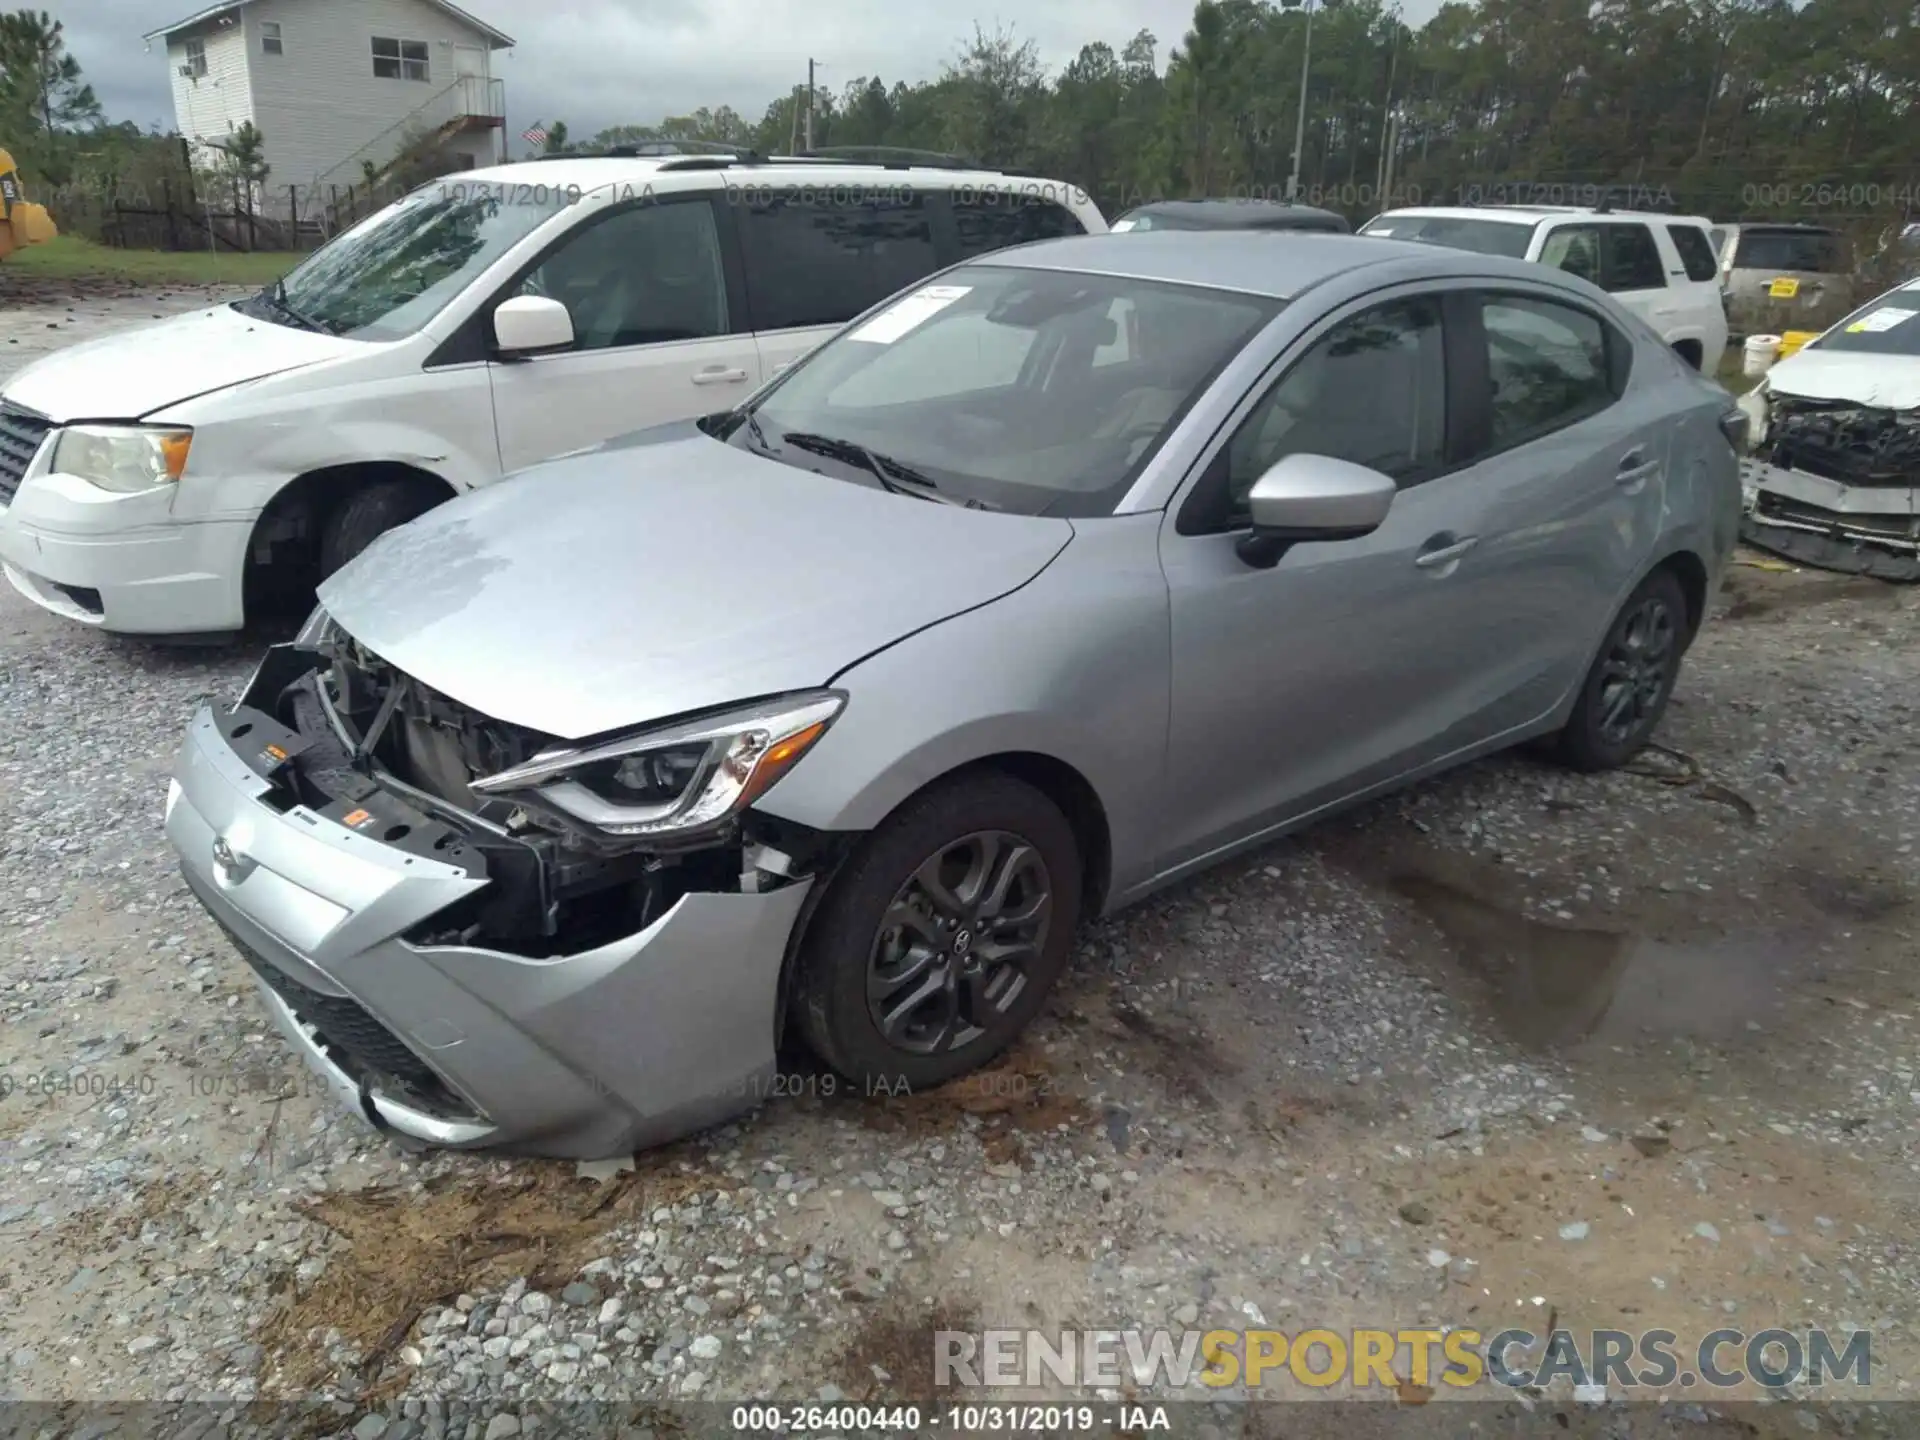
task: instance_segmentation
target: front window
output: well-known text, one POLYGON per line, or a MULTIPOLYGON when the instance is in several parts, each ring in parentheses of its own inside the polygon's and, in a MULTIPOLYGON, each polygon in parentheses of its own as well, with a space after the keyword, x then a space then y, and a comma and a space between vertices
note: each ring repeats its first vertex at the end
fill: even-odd
POLYGON ((1830 232, 1814 230, 1771 230, 1748 228, 1740 232, 1736 247, 1734 268, 1811 273, 1835 273, 1846 269, 1840 237, 1830 232))
POLYGON ((379 37, 374 37, 371 42, 374 75, 379 78, 429 81, 428 48, 427 42, 379 37))
POLYGON ((242 304, 266 318, 366 340, 393 340, 416 332, 480 274, 546 220, 566 209, 573 198, 568 192, 521 185, 530 195, 507 195, 504 187, 435 183, 398 201, 330 242, 290 272, 275 289, 242 304))
POLYGON ((972 264, 908 294, 829 342, 749 410, 731 418, 720 432, 732 443, 791 464, 933 499, 1029 514, 1088 516, 1110 514, 1163 439, 1218 372, 1282 305, 1272 298, 1120 277, 972 264))
POLYGON ((1920 357, 1920 284, 1910 284, 1880 297, 1847 317, 1806 348, 1825 351, 1920 357))
POLYGON ((260 28, 262 50, 264 54, 284 55, 284 49, 281 25, 277 22, 262 22, 260 28))
POLYGON ((1361 229, 1363 234, 1435 244, 1469 252, 1525 259, 1537 222, 1456 217, 1396 214, 1389 212, 1370 221, 1361 229))

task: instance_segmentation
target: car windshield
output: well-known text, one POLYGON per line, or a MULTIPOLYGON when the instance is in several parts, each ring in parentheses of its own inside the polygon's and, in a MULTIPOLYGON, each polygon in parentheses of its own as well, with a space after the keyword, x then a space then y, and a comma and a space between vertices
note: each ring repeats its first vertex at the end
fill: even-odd
POLYGON ((970 264, 901 297, 824 345, 757 403, 736 414, 717 432, 733 443, 783 461, 938 501, 1038 515, 1109 515, 1177 420, 1246 341, 1283 307, 1278 299, 1222 290, 1061 271, 970 264))
POLYGON ((577 199, 577 193, 540 186, 497 186, 436 183, 408 195, 332 240, 245 307, 269 320, 367 340, 392 340, 416 333, 479 274, 529 233, 577 199))
POLYGON ((1920 357, 1920 284, 1910 284, 1885 294, 1851 314, 1807 347, 1824 351, 1920 357))
POLYGON ((1746 229, 1739 232, 1733 268, 1821 273, 1837 272, 1845 269, 1839 237, 1829 232, 1746 229))
POLYGON ((1388 213, 1369 221, 1359 233, 1397 239, 1418 241, 1477 253, 1525 259, 1537 222, 1525 222, 1440 216, 1400 215, 1388 213))

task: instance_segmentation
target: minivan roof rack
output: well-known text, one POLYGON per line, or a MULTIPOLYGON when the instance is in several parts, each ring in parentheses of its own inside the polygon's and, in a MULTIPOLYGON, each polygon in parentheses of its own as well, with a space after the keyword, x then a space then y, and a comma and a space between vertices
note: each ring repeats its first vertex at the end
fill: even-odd
POLYGON ((887 168, 906 168, 914 166, 977 170, 985 168, 963 156, 950 153, 891 146, 835 146, 804 149, 787 158, 814 160, 835 160, 848 162, 877 164, 887 168))

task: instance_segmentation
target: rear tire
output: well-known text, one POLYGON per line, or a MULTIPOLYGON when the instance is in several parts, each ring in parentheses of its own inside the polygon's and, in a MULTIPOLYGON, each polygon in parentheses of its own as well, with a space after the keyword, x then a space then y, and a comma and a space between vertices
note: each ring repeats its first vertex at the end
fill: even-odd
POLYGON ((940 783, 906 803, 868 837, 837 876, 802 941, 795 1018, 799 1033, 820 1060, 870 1093, 940 1085, 995 1058, 1025 1029, 1068 964, 1080 908, 1082 860, 1073 829, 1057 806, 1031 784, 990 771, 940 783))
POLYGON ((1622 766, 1647 743, 1663 715, 1691 635, 1685 593, 1676 574, 1664 568, 1647 575, 1618 612, 1583 683, 1570 718, 1556 739, 1556 757, 1569 768, 1585 772, 1604 771, 1622 766))
POLYGON ((380 535, 422 515, 448 497, 423 484, 390 479, 366 485, 347 497, 331 514, 322 533, 320 549, 320 579, 328 578, 367 548, 380 535))

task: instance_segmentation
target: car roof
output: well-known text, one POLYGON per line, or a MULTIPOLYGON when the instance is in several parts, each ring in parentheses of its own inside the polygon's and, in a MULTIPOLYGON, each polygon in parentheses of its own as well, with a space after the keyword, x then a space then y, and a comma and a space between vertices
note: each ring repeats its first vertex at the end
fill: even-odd
POLYGON ((1225 197, 1219 198, 1156 201, 1136 206, 1120 217, 1157 215, 1185 219, 1210 228, 1284 229, 1294 225, 1347 227, 1346 220, 1335 212, 1322 208, 1257 197, 1225 197))
POLYGON ((1376 237, 1306 231, 1203 231, 1147 230, 1045 240, 989 253, 967 263, 1100 274, 1227 290, 1289 300, 1334 277, 1366 269, 1377 269, 1381 285, 1427 279, 1505 277, 1532 282, 1561 273, 1536 264, 1427 244, 1376 237))
POLYGON ((1065 182, 987 169, 921 165, 910 166, 781 157, 761 159, 721 154, 559 156, 462 171, 435 181, 435 185, 487 184, 587 192, 609 186, 646 184, 658 189, 690 190, 723 188, 730 184, 863 185, 877 190, 940 189, 969 184, 989 195, 1033 196, 1071 206, 1089 199, 1082 190, 1065 182))
POLYGON ((1383 212, 1373 219, 1400 217, 1426 217, 1482 220, 1520 225, 1535 225, 1545 220, 1573 217, 1603 221, 1613 219, 1656 221, 1710 226, 1715 223, 1703 216, 1627 209, 1600 209, 1589 206, 1557 206, 1488 205, 1484 206, 1461 206, 1403 207, 1383 212))

